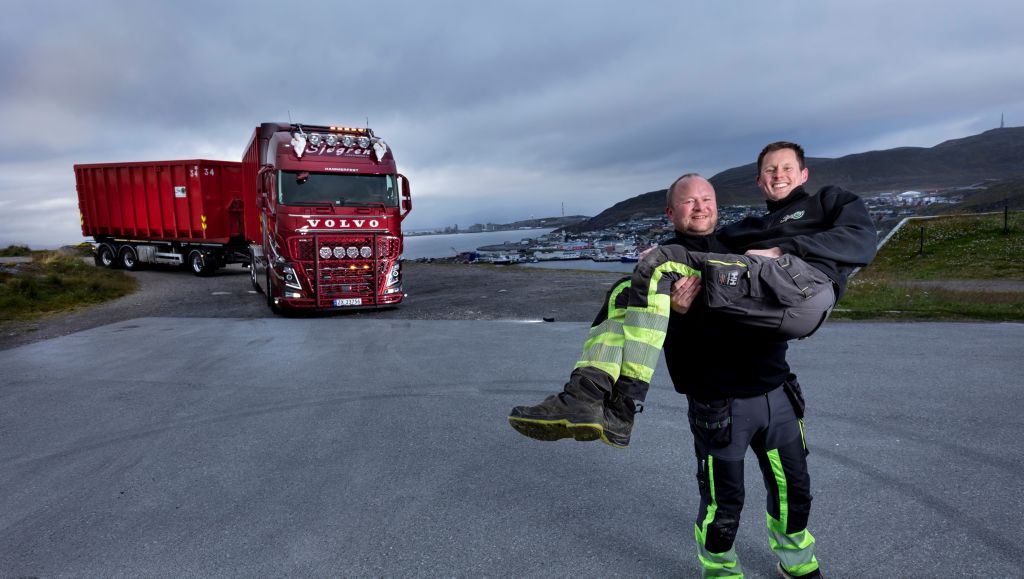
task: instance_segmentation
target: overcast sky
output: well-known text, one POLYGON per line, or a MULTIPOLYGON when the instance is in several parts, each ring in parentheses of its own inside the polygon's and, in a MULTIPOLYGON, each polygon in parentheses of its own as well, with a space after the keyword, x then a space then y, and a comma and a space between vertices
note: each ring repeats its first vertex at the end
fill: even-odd
POLYGON ((401 171, 413 181, 414 209, 405 226, 415 229, 559 215, 594 214, 623 199, 665 186, 684 171, 708 174, 753 161, 763 143, 782 139, 800 141, 811 155, 832 157, 895 146, 929 146, 996 127, 1005 112, 1007 126, 1024 126, 1024 1, 1001 1, 680 1, 364 1, 63 1, 6 2, 0 30, 0 246, 19 243, 41 248, 82 241, 72 165, 84 163, 206 158, 236 160, 259 122, 292 120, 312 124, 368 124, 392 146, 401 171))

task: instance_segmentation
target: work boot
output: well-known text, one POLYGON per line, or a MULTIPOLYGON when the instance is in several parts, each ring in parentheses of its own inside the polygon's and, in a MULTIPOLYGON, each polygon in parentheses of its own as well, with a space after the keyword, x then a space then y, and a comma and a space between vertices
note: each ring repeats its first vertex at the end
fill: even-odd
POLYGON ((617 448, 625 448, 629 443, 635 415, 643 410, 643 407, 631 399, 616 392, 607 395, 605 402, 603 431, 600 438, 604 443, 617 448))
POLYGON ((781 563, 777 563, 777 574, 784 579, 823 579, 823 575, 821 573, 819 568, 810 573, 798 576, 790 574, 783 568, 781 563))
POLYGON ((605 417, 605 390, 575 370, 571 376, 562 393, 548 397, 540 404, 533 406, 516 406, 507 418, 514 429, 525 436, 539 440, 551 441, 566 438, 573 438, 579 441, 588 441, 601 439, 605 417))

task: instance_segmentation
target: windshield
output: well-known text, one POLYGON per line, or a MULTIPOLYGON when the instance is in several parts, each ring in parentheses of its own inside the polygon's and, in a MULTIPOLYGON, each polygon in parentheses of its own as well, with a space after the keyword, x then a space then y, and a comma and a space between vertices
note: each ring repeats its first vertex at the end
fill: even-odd
POLYGON ((398 192, 393 175, 362 175, 282 171, 279 176, 279 202, 285 205, 375 206, 398 207, 398 192))

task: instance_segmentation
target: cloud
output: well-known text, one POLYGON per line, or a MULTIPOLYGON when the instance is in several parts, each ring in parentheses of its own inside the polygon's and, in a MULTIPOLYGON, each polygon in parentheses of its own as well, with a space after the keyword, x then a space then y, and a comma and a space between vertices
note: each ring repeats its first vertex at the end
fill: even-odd
MULTIPOLYGON (((714 172, 752 161, 763 143, 780 139, 800 141, 812 156, 836 156, 893 146, 929 146, 996 126, 1002 112, 1010 125, 1024 124, 1024 77, 1015 73, 1024 57, 1024 40, 1017 29, 1024 5, 1006 0, 973 5, 948 1, 825 3, 685 3, 657 0, 627 5, 583 1, 490 3, 456 1, 353 3, 313 0, 296 6, 262 0, 215 2, 53 1, 9 6, 0 25, 0 126, 0 199, 5 209, 74 201, 73 163, 208 158, 237 160, 258 123, 291 119, 312 124, 369 124, 394 147, 400 169, 413 179, 415 211, 408 222, 420 227, 504 220, 559 213, 595 213, 620 200, 664 186, 684 171, 714 172)), ((13 237, 42 245, 79 236, 77 212, 66 206, 34 219, 0 214, 0 243, 13 237)))

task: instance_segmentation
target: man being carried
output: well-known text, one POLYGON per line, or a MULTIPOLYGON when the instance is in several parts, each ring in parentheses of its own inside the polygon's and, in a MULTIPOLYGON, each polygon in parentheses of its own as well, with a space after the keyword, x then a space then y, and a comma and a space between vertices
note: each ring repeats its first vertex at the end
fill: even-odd
MULTIPOLYGON (((702 501, 695 527, 699 556, 707 576, 743 576, 733 546, 743 500, 743 456, 748 446, 755 450, 769 491, 768 520, 770 542, 780 561, 780 572, 795 576, 818 577, 813 538, 806 529, 811 498, 802 423, 803 403, 796 379, 786 361, 787 339, 811 334, 845 290, 847 277, 854 267, 867 264, 875 254, 876 234, 868 212, 857 196, 832 186, 810 195, 801 188, 808 176, 800 146, 782 142, 766 146, 759 157, 757 183, 765 194, 769 215, 744 220, 713 235, 682 218, 693 214, 677 203, 690 203, 695 191, 703 191, 713 208, 713 190, 707 181, 689 174, 669 188, 669 216, 678 232, 666 249, 648 255, 629 281, 615 285, 585 344, 583 356, 562 393, 532 407, 516 407, 508 419, 518 432, 539 439, 601 440, 616 447, 628 444, 637 402, 644 400, 659 348, 664 339, 667 366, 677 391, 687 395, 702 501), (803 318, 797 326, 785 327, 791 313, 803 318), (741 250, 743 256, 703 254, 741 250), (701 288, 701 273, 706 299, 693 300, 701 288), (668 321, 667 305, 680 314, 668 321)), ((716 212, 702 207, 696 214, 716 212)))

